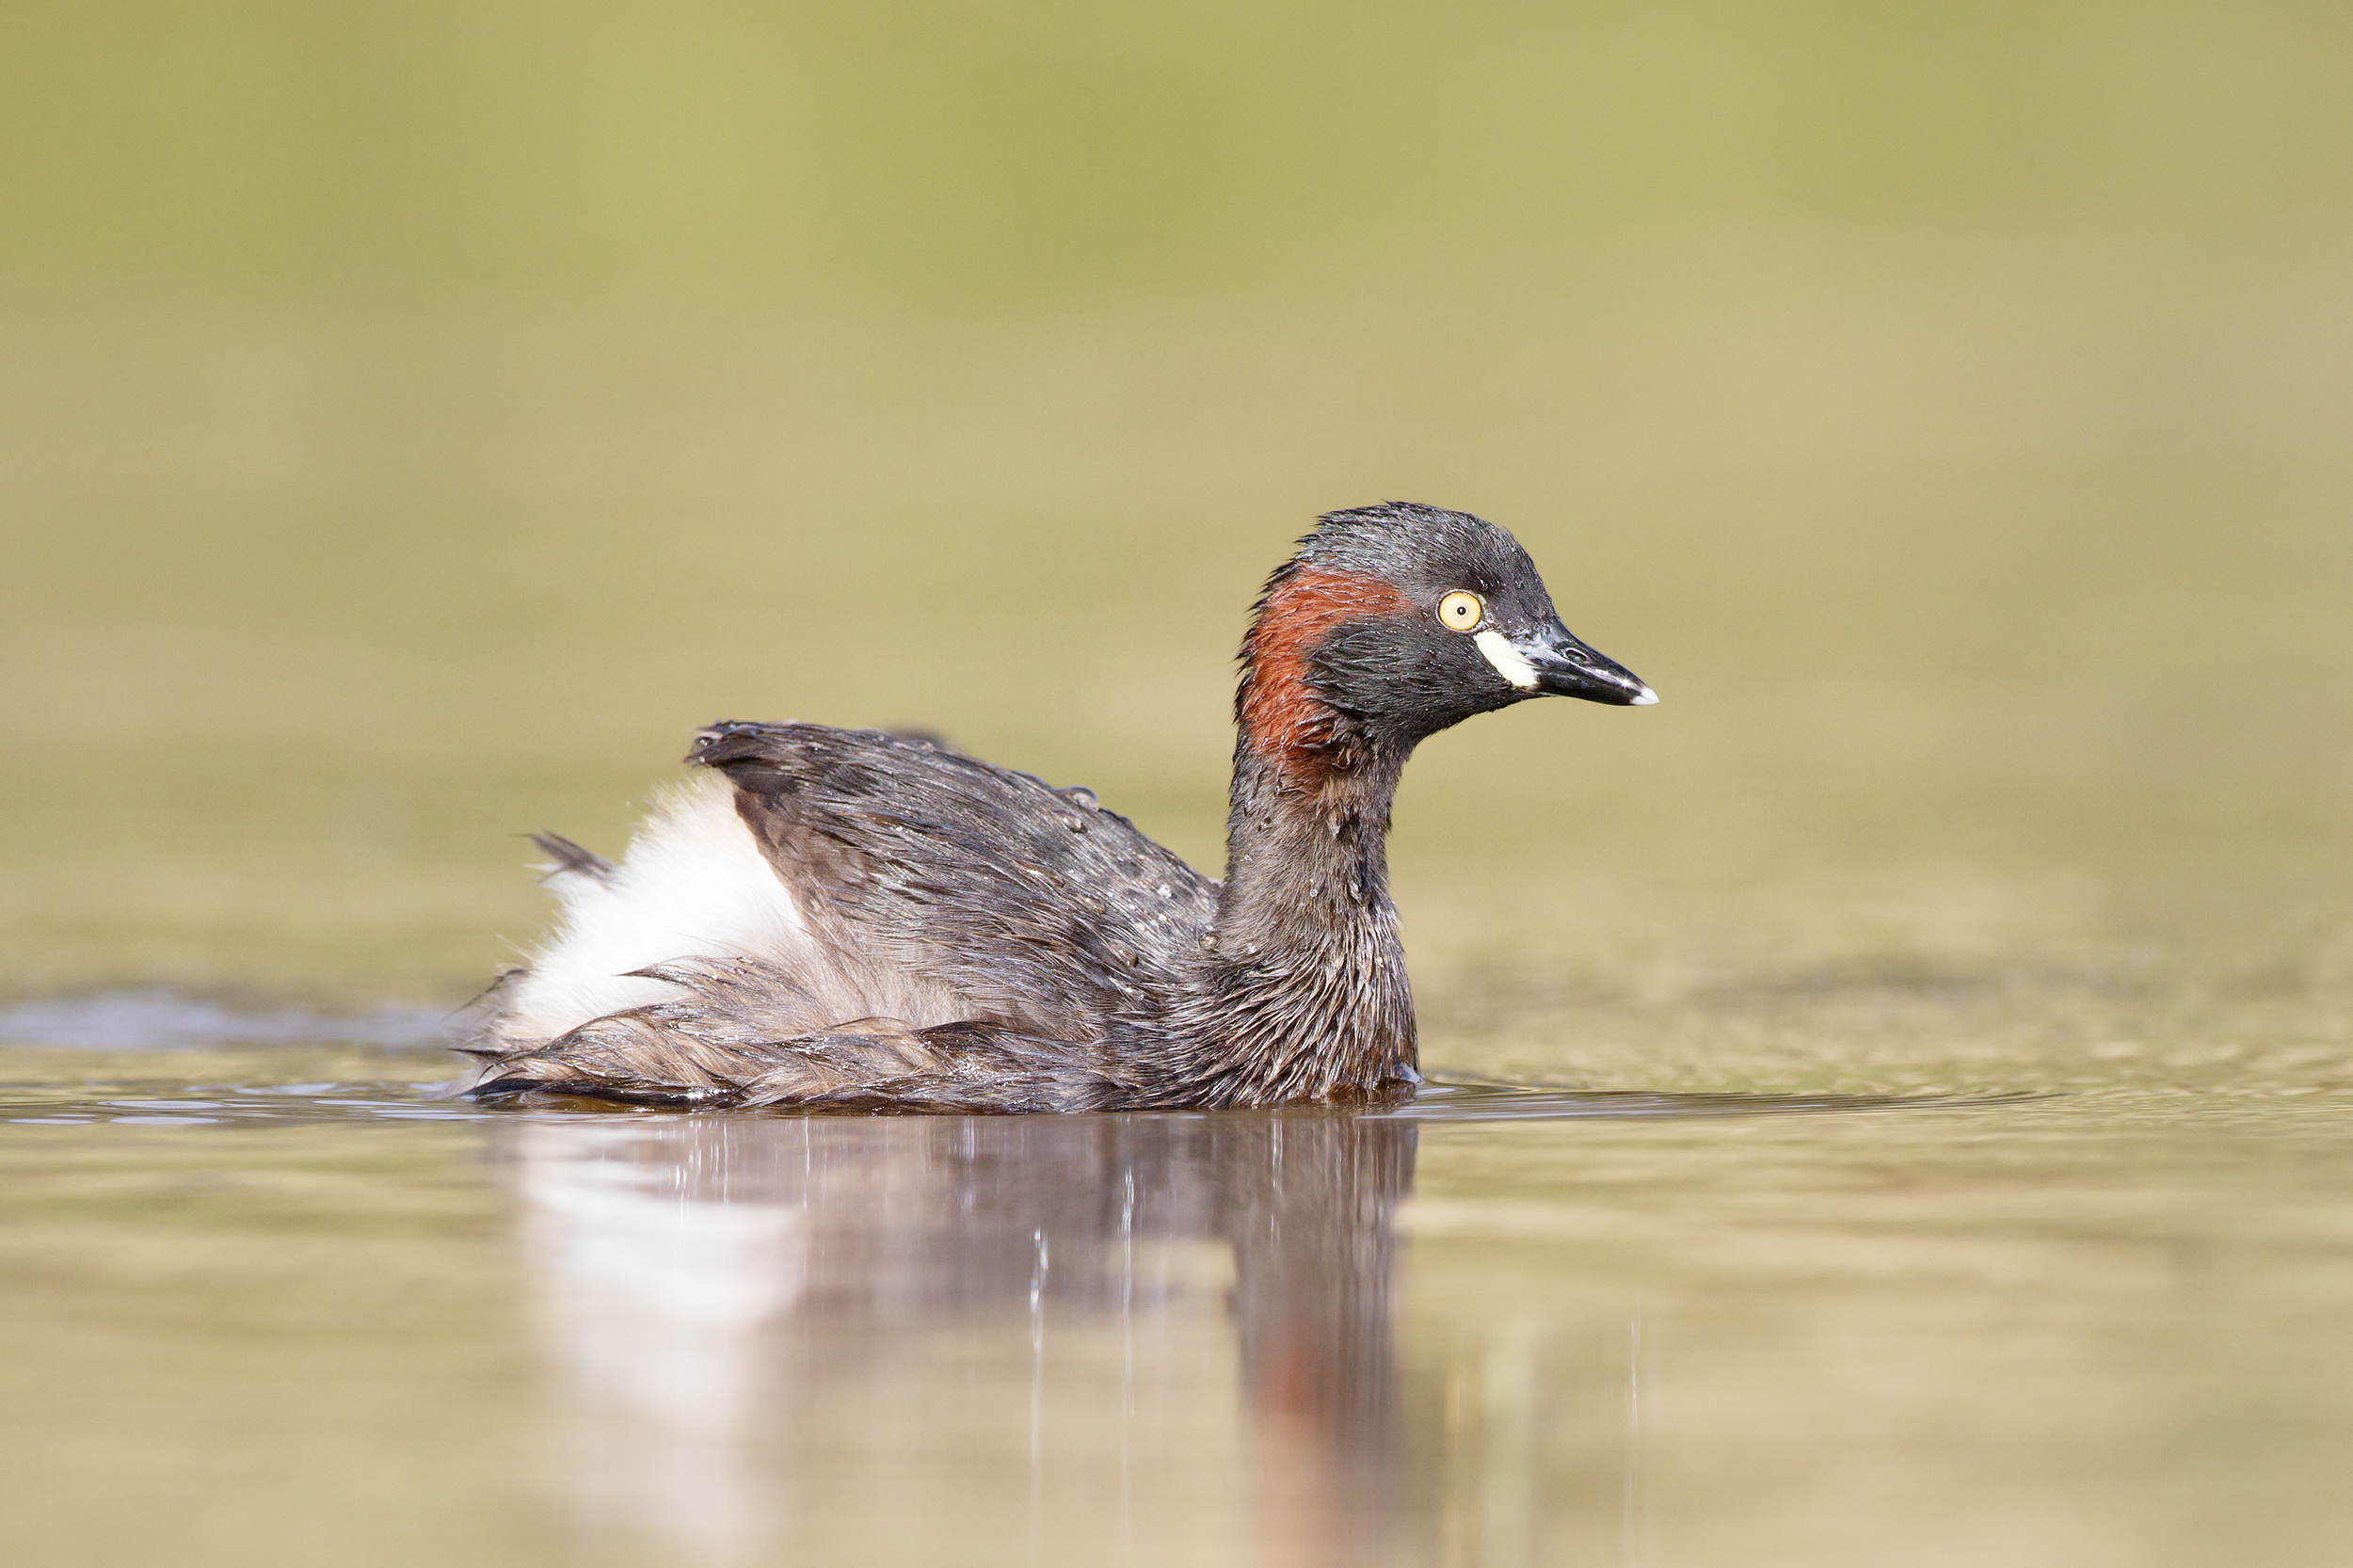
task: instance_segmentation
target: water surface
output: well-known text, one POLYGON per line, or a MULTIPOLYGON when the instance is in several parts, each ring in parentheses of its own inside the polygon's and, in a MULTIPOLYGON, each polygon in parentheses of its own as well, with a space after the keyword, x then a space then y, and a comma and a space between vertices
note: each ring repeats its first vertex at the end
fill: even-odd
POLYGON ((440 1056, 372 1045, 217 1044, 191 1050, 8 1048, 0 1057, 0 1302, 8 1342, 9 1532, 45 1561, 931 1562, 1947 1563, 2140 1564, 2334 1560, 2353 1541, 2331 1489, 2353 1445, 2353 1231, 2345 1088, 2276 1079, 2220 1093, 2121 1085, 2031 1097, 1616 1094, 1440 1085, 1402 1113, 1256 1112, 1022 1118, 888 1118, 491 1111, 440 1096, 440 1056))

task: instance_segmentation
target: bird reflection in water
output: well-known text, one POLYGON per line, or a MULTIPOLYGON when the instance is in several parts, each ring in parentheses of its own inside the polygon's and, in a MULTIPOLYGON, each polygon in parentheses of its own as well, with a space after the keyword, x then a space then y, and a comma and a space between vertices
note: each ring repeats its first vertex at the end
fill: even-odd
POLYGON ((1060 1118, 560 1117, 509 1125, 501 1147, 525 1203, 527 1242, 563 1391, 558 1471, 583 1525, 616 1548, 656 1538, 691 1560, 745 1560, 790 1547, 838 1560, 1151 1561, 1228 1553, 1273 1562, 1376 1561, 1394 1546, 1396 1213, 1414 1177, 1414 1123, 1317 1112, 1060 1118))

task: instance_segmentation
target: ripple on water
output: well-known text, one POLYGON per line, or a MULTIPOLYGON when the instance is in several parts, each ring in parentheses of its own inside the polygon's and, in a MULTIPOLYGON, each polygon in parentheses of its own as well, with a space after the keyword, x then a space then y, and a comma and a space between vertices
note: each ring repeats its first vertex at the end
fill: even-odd
POLYGON ((128 1051, 189 1050, 258 1044, 371 1046, 388 1049, 424 1049, 446 1046, 455 1032, 456 1016, 440 1009, 385 1004, 359 1016, 324 1015, 297 1009, 246 1009, 155 988, 29 1000, 0 1010, 0 1045, 128 1051))
MULTIPOLYGON (((184 1094, 152 1083, 0 1085, 0 1123, 25 1126, 93 1125, 184 1126, 429 1120, 494 1123, 532 1119, 592 1117, 675 1117, 688 1112, 574 1101, 558 1107, 486 1106, 453 1096, 448 1082, 316 1082, 284 1085, 190 1085, 184 1094)), ((2012 1104, 2040 1096, 2023 1094, 1872 1096, 1848 1095, 1677 1094, 1577 1090, 1478 1081, 1430 1080, 1411 1103, 1357 1113, 1369 1119, 1447 1123, 1716 1118, 1952 1109, 2012 1104)), ((764 1119, 792 1116, 790 1111, 742 1113, 764 1119)), ((705 1118, 730 1112, 696 1112, 705 1118)))
MULTIPOLYGON (((506 1121, 526 1115, 667 1115, 679 1112, 574 1102, 562 1107, 485 1107, 452 1096, 448 1082, 388 1080, 226 1085, 114 1078, 72 1083, 0 1086, 0 1123, 29 1126, 112 1124, 180 1126, 387 1120, 506 1121)), ((392 1051, 435 1051, 451 1044, 458 1014, 387 1004, 362 1015, 336 1016, 288 1008, 245 1010, 157 988, 26 1001, 0 1011, 0 1045, 117 1053, 188 1051, 255 1046, 316 1048, 359 1046, 392 1051)), ((2040 1097, 2032 1094, 1792 1095, 1598 1091, 1442 1076, 1425 1082, 1413 1102, 1361 1114, 1432 1123, 1560 1120, 1679 1119, 1957 1108, 2040 1097)))

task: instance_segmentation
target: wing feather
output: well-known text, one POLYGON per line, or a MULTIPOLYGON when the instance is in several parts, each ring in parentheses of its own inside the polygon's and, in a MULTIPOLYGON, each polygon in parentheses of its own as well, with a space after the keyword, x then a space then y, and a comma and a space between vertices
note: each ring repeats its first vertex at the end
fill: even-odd
POLYGON ((1218 886, 1078 790, 1067 791, 913 739, 805 725, 721 724, 702 732, 689 760, 725 774, 736 788, 736 808, 821 938, 847 961, 921 975, 968 1005, 970 1019, 1064 1040, 1090 1039, 1137 998, 1176 985, 1213 921, 1218 886))

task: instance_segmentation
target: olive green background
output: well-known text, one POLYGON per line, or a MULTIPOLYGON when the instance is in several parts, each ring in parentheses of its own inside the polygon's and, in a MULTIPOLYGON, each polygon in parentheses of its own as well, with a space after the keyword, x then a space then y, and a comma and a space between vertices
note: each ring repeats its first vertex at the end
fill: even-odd
POLYGON ((0 777, 10 832, 0 872, 0 987, 31 994, 143 981, 337 1000, 462 999, 540 920, 515 833, 551 825, 611 851, 697 724, 731 715, 929 727, 990 758, 1091 786, 1195 858, 1217 859, 1231 653, 1253 586, 1318 510, 1394 496, 1475 508, 1523 535, 1574 627, 1662 691, 1655 712, 1542 705, 1475 724, 1429 745, 1400 807, 1401 885, 1427 993, 1477 954, 1607 978, 1677 951, 1709 964, 1973 967, 2073 943, 2084 962, 2146 942, 2257 986, 2344 984, 2352 646, 2343 628, 2353 341, 2353 19, 2328 6, 999 7, 586 6, 20 6, 0 19, 0 777), (2235 953, 2248 904, 2280 914, 2235 953))

